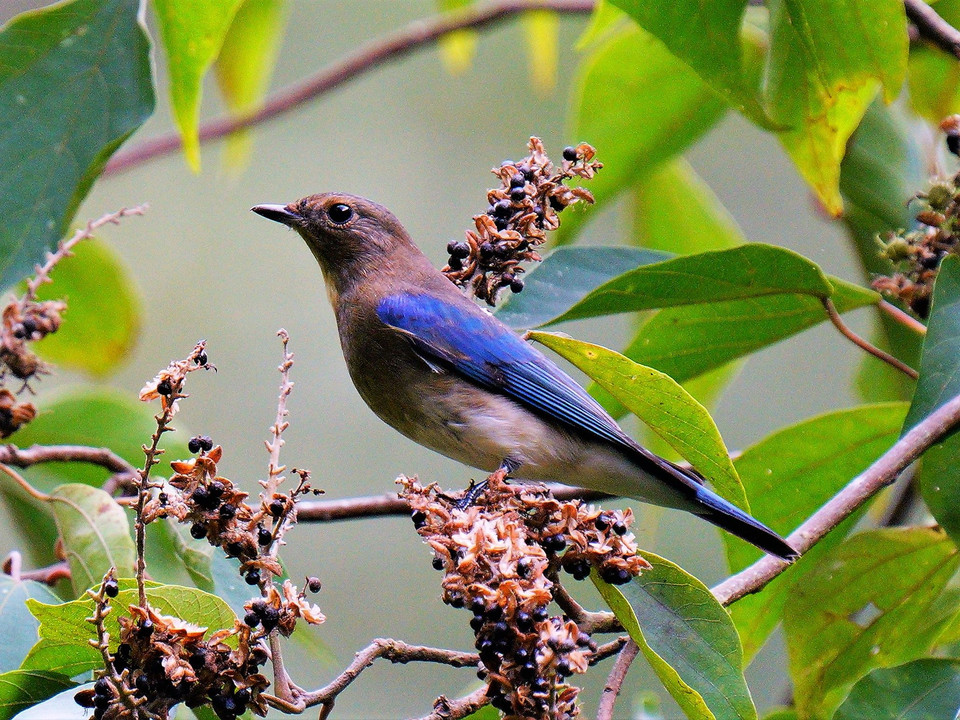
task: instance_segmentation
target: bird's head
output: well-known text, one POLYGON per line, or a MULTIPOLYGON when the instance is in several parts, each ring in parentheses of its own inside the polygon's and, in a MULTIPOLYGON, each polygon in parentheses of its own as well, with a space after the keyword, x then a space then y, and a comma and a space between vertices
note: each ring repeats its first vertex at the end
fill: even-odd
POLYGON ((361 197, 342 193, 323 193, 304 197, 285 206, 267 204, 254 206, 252 210, 260 215, 293 228, 301 235, 316 258, 329 282, 341 285, 377 266, 385 271, 390 264, 411 254, 421 255, 397 218, 383 206, 361 197))

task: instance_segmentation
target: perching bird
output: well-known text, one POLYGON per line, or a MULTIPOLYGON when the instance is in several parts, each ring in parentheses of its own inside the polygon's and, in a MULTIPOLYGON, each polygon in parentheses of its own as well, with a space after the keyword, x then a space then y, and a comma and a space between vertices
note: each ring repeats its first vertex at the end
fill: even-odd
POLYGON ((629 437, 587 392, 544 355, 464 295, 423 255, 395 216, 384 207, 360 197, 339 193, 311 195, 288 205, 257 205, 252 211, 297 230, 319 262, 336 316, 343 353, 354 385, 370 408, 384 421, 417 443, 488 473, 502 468, 519 478, 580 486, 691 512, 776 556, 792 560, 798 554, 778 535, 704 486, 701 477, 651 453, 629 437))

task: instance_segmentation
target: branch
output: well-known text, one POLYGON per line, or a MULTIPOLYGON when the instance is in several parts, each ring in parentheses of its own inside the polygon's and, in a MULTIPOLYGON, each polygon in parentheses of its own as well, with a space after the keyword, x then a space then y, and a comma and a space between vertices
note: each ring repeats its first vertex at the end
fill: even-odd
POLYGON ((922 37, 946 52, 960 59, 960 32, 947 22, 931 7, 921 0, 903 0, 907 17, 916 27, 922 37))
MULTIPOLYGON (((315 501, 302 501, 297 503, 297 518, 299 522, 327 522, 384 516, 409 515, 411 511, 409 504, 395 494, 390 493, 386 495, 315 501)), ((546 484, 556 500, 562 501, 581 499, 588 502, 612 498, 610 494, 558 484, 546 484)))
POLYGON ((892 355, 873 345, 852 331, 843 321, 831 300, 823 297, 821 301, 833 325, 846 337, 859 347, 895 368, 915 380, 918 378, 918 372, 892 355))
POLYGON ((880 300, 877 304, 877 308, 899 323, 921 335, 925 335, 927 331, 926 326, 921 322, 891 303, 885 300, 880 300))
POLYGON ((32 570, 22 570, 22 554, 13 550, 3 562, 1 570, 17 582, 24 580, 31 580, 54 586, 60 579, 68 579, 72 576, 69 565, 65 560, 45 567, 32 570))
POLYGON ((612 720, 613 716, 614 705, 631 664, 638 654, 639 648, 633 640, 628 640, 623 647, 609 675, 601 696, 597 714, 597 720, 612 720))
POLYGON ((11 444, 0 446, 0 463, 25 468, 37 464, 49 462, 82 462, 100 466, 116 474, 136 476, 138 471, 134 466, 107 448, 100 448, 76 445, 33 445, 27 448, 20 448, 11 444))
MULTIPOLYGON (((786 541, 799 552, 804 553, 883 488, 891 483, 926 450, 941 439, 960 422, 960 395, 942 406, 913 428, 866 470, 852 481, 789 536, 786 541)), ((758 591, 789 567, 788 563, 772 556, 765 556, 751 566, 714 587, 711 591, 723 605, 728 605, 745 596, 758 591)))
MULTIPOLYGON (((368 647, 356 654, 355 659, 345 670, 326 686, 318 690, 299 694, 291 701, 271 695, 263 695, 269 705, 289 713, 301 713, 309 707, 321 705, 320 719, 326 718, 333 707, 337 696, 343 691, 366 669, 378 658, 384 658, 394 663, 425 662, 445 664, 454 667, 478 666, 479 658, 477 654, 422 646, 410 645, 393 639, 375 639, 368 647)), ((465 717, 471 710, 463 715, 439 716, 446 718, 465 717)), ((484 698, 480 705, 485 704, 485 687, 484 698)))
POLYGON ((418 720, 460 720, 475 712, 487 704, 486 685, 470 694, 455 700, 450 700, 442 696, 435 702, 433 712, 418 720))
MULTIPOLYGON (((281 90, 266 101, 261 109, 251 114, 237 117, 221 117, 202 124, 199 129, 200 143, 222 138, 239 130, 257 125, 291 111, 388 61, 401 57, 454 31, 465 29, 485 29, 520 13, 535 10, 546 10, 567 14, 583 14, 593 11, 594 0, 500 0, 484 7, 412 22, 404 29, 368 44, 303 81, 281 90)), ((107 176, 125 171, 158 157, 174 153, 182 147, 180 134, 170 133, 147 141, 125 152, 117 153, 106 166, 103 175, 107 176)))

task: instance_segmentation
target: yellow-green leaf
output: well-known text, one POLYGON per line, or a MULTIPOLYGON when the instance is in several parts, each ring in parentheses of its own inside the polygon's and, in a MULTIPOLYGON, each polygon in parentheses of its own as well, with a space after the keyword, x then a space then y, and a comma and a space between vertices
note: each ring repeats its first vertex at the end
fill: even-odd
MULTIPOLYGON (((247 114, 259 109, 268 89, 286 22, 285 0, 242 0, 225 38, 214 67, 219 88, 231 113, 236 116, 247 114)), ((228 164, 239 167, 249 155, 250 137, 247 130, 241 130, 228 137, 225 151, 228 164)))
POLYGON ((896 97, 905 78, 908 50, 905 11, 901 0, 773 0, 770 4, 772 36, 769 66, 766 81, 769 106, 774 119, 793 129, 780 133, 780 140, 802 174, 830 214, 839 215, 843 207, 839 189, 840 165, 848 140, 881 86, 888 102, 896 97))
MULTIPOLYGON (((438 47, 442 61, 448 73, 455 76, 463 74, 470 68, 476 51, 477 41, 477 32, 467 28, 444 34, 438 41, 438 47)), ((437 0, 436 4, 441 12, 449 13, 461 10, 474 4, 474 0, 437 0)))
POLYGON ((170 82, 170 93, 174 116, 182 137, 185 156, 190 167, 197 172, 200 167, 199 132, 199 113, 201 101, 203 77, 219 53, 241 0, 153 0, 153 5, 167 59, 170 82))
POLYGON ((636 415, 713 483, 719 494, 745 510, 749 509, 742 485, 716 425, 706 409, 670 377, 654 369, 639 365, 612 350, 552 333, 532 332, 530 337, 563 357, 585 373, 636 415))
POLYGON ((552 91, 556 84, 558 58, 559 26, 556 14, 546 10, 526 12, 523 17, 523 25, 526 37, 531 80, 533 87, 538 93, 545 95, 552 91))

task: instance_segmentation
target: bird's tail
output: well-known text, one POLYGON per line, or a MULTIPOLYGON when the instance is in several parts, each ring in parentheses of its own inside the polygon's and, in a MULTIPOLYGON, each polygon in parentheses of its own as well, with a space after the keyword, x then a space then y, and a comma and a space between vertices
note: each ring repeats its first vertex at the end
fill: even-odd
POLYGON ((695 499, 700 508, 692 511, 696 515, 769 553, 787 561, 794 561, 800 554, 775 532, 704 486, 698 486, 696 490, 695 499))

